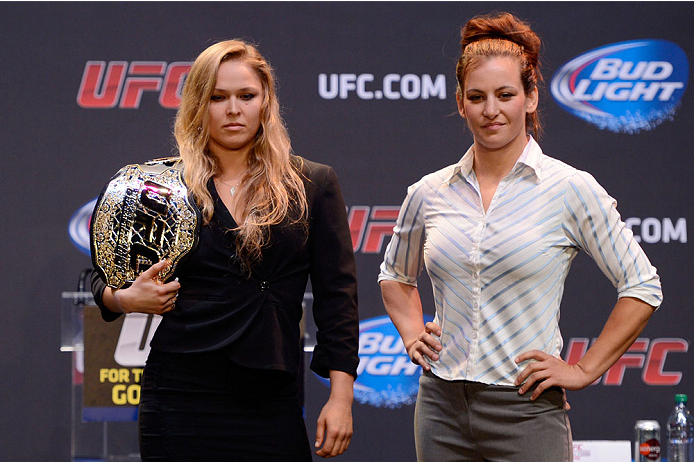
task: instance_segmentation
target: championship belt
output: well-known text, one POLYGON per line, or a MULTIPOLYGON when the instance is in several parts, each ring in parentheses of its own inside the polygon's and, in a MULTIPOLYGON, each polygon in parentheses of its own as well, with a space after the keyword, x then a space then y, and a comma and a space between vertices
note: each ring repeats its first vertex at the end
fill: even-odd
POLYGON ((172 264, 158 275, 163 282, 171 277, 176 267, 196 246, 201 222, 201 215, 184 182, 182 174, 182 163, 179 158, 166 158, 145 163, 124 166, 107 184, 97 201, 92 217, 90 231, 91 253, 94 267, 110 287, 119 288, 131 284, 142 272, 163 259, 168 259, 172 264))

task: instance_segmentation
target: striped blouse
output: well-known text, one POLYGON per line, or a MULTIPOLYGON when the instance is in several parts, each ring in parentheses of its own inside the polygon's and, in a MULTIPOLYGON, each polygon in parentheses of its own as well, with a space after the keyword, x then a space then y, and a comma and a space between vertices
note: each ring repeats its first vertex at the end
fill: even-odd
POLYGON ((526 363, 516 364, 513 359, 525 351, 536 349, 558 357, 564 345, 558 324, 564 284, 571 262, 580 250, 587 252, 617 289, 619 297, 635 297, 657 308, 662 300, 659 276, 617 211, 615 202, 591 175, 543 154, 532 137, 511 172, 500 182, 486 213, 483 209, 479 185, 473 170, 473 153, 471 147, 458 163, 428 175, 409 187, 377 280, 392 280, 414 286, 424 265, 432 281, 436 312, 434 321, 442 327, 440 360, 431 362, 433 374, 447 380, 463 379, 491 384, 511 385, 526 363))

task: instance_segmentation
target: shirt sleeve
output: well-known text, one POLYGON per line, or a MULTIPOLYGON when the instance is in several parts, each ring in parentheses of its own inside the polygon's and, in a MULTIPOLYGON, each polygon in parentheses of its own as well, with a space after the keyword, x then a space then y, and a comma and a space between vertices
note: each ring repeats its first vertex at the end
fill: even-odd
POLYGON ((109 310, 103 303, 103 293, 107 285, 96 270, 93 270, 91 278, 91 287, 94 300, 101 312, 102 319, 109 322, 114 321, 123 314, 121 313, 116 313, 109 310))
POLYGON ((386 249, 383 262, 380 267, 380 273, 377 281, 391 280, 416 287, 418 278, 424 266, 423 252, 426 235, 424 216, 424 208, 425 202, 423 192, 423 184, 421 181, 409 187, 407 195, 401 207, 391 240, 386 249))
POLYGON ((589 173, 579 171, 568 181, 564 202, 564 229, 567 236, 574 245, 587 252, 616 288, 620 297, 631 297, 639 299, 656 308, 662 303, 662 293, 659 275, 634 237, 632 232, 621 219, 616 207, 616 203, 589 173))
POLYGON ((311 223, 309 233, 309 242, 311 257, 310 275, 313 294, 313 315, 317 330, 316 338, 317 344, 313 352, 311 369, 322 377, 329 377, 329 370, 340 370, 356 377, 359 360, 358 354, 359 332, 357 296, 356 266, 345 206, 336 175, 332 168, 326 166, 315 170, 316 174, 311 180, 318 189, 311 211, 311 223))

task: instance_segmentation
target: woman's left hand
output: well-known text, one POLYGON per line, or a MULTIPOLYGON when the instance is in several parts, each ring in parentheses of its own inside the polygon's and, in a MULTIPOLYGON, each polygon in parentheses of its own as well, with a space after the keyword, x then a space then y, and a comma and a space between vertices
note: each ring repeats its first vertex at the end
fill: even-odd
POLYGON ((537 350, 525 352, 516 358, 516 363, 520 363, 528 360, 536 360, 526 366, 517 378, 515 382, 516 386, 523 384, 519 390, 519 394, 523 394, 529 390, 532 385, 539 383, 531 396, 531 400, 537 399, 543 391, 551 387, 556 386, 566 389, 573 390, 578 390, 583 388, 592 382, 591 378, 584 372, 578 364, 574 365, 569 365, 561 359, 537 350))
POLYGON ((515 359, 517 363, 533 359, 537 361, 529 363, 518 377, 515 384, 519 385, 525 381, 519 391, 523 395, 535 382, 540 382, 530 399, 536 399, 543 391, 552 386, 557 386, 571 390, 579 390, 589 385, 603 374, 625 353, 645 327, 655 308, 645 302, 635 298, 626 296, 619 298, 602 331, 595 342, 575 365, 569 365, 562 360, 540 351, 536 350, 525 352, 515 359))
POLYGON ((351 401, 331 397, 321 411, 317 423, 316 438, 315 440, 316 454, 322 457, 333 457, 341 454, 347 450, 353 433, 352 418, 351 401))

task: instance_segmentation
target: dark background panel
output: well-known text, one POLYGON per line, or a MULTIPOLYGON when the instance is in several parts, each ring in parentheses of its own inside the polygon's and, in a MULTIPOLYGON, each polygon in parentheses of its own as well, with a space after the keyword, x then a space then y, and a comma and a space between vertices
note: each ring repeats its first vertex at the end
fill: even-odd
MULTIPOLYGON (((86 61, 191 61, 207 46, 220 39, 239 37, 254 41, 277 70, 280 99, 296 153, 336 168, 348 206, 399 206, 407 187, 425 174, 457 161, 473 141, 456 112, 454 68, 458 53, 459 28, 474 14, 508 10, 528 20, 544 40, 543 68, 546 84, 540 100, 546 133, 539 142, 547 154, 592 173, 617 201, 623 218, 692 219, 691 180, 694 170, 689 136, 694 120, 692 89, 687 90, 673 121, 633 136, 602 131, 562 110, 548 91, 552 75, 567 61, 595 47, 638 38, 661 38, 677 43, 693 58, 692 2, 430 2, 346 3, 342 2, 84 3, 0 3, 0 105, 2 224, 2 303, 0 307, 0 460, 21 461, 68 460, 70 451, 70 354, 60 353, 60 292, 75 290, 80 271, 91 264, 88 256, 77 249, 67 234, 68 221, 81 206, 96 197, 109 177, 125 164, 173 154, 172 126, 175 110, 160 107, 157 93, 145 93, 138 109, 82 109, 75 101, 86 61), (351 91, 347 99, 323 99, 318 93, 318 75, 335 73, 374 74, 370 89, 378 89, 385 74, 445 75, 446 99, 360 99, 351 91)), ((630 439, 636 419, 656 419, 664 426, 675 392, 694 393, 692 351, 668 355, 664 370, 683 372, 679 386, 647 386, 638 368, 627 369, 621 386, 596 385, 568 395, 572 408, 570 413, 575 439, 630 439)), ((641 336, 647 339, 678 338, 691 342, 693 321, 690 269, 693 252, 688 242, 659 242, 641 244, 662 276, 666 301, 641 336)), ((411 425, 413 406, 389 410, 356 403, 354 409, 356 436, 344 461, 414 460, 411 425)), ((596 337, 615 300, 615 291, 588 257, 579 254, 566 283, 561 322, 564 339, 596 337)), ((372 255, 357 249, 361 319, 384 315, 376 279, 384 248, 372 255)), ((307 425, 312 433, 318 411, 327 395, 327 388, 309 373, 307 377, 307 425)), ((420 283, 426 309, 433 312, 427 277, 420 283)))

